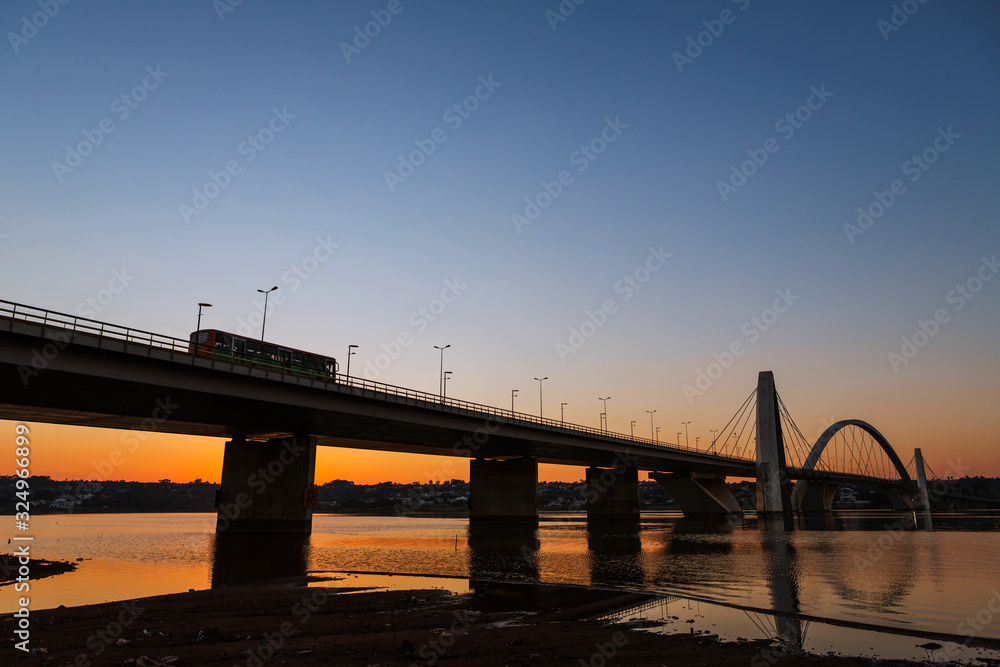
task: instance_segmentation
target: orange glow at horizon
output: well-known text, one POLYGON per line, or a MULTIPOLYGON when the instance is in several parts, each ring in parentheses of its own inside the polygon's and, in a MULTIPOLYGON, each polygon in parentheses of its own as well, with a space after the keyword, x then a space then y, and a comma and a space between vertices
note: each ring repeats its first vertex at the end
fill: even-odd
MULTIPOLYGON (((184 483, 197 479, 215 483, 221 479, 225 439, 161 433, 139 433, 121 430, 30 423, 31 474, 48 476, 55 480, 72 479, 154 482, 164 479, 184 483)), ((435 456, 342 448, 318 447, 315 481, 320 484, 336 479, 350 480, 358 484, 374 484, 385 481, 400 483, 469 479, 469 460, 461 457, 435 456)), ((580 466, 541 465, 539 481, 576 481, 583 478, 584 470, 580 466)), ((0 421, 0 433, 9 433, 12 448, 16 422, 0 421)), ((0 474, 9 475, 13 468, 13 450, 0 469, 0 474)))
MULTIPOLYGON (((34 423, 30 423, 31 473, 56 479, 119 480, 151 482, 167 478, 175 482, 187 482, 199 479, 209 482, 220 482, 225 439, 216 438, 34 423)), ((911 421, 912 411, 902 406, 882 406, 880 421, 893 425, 892 429, 876 424, 892 443, 905 442, 908 446, 896 449, 905 464, 912 456, 912 447, 919 446, 933 471, 943 477, 972 476, 1000 477, 1000 463, 989 438, 984 437, 991 419, 985 397, 965 406, 964 425, 969 434, 960 438, 955 431, 959 425, 936 420, 911 421), (953 461, 962 464, 960 470, 948 464, 953 461)), ((386 482, 404 483, 469 479, 469 460, 461 457, 436 456, 329 447, 319 447, 317 454, 315 482, 319 485, 335 479, 349 480, 359 484, 386 482)), ((539 481, 578 481, 585 477, 584 467, 547 464, 539 464, 539 481)), ((13 473, 15 427, 17 422, 0 420, 0 443, 7 442, 9 455, 0 457, 0 476, 13 473)), ((815 434, 806 431, 807 437, 817 436, 829 421, 817 422, 815 434)))

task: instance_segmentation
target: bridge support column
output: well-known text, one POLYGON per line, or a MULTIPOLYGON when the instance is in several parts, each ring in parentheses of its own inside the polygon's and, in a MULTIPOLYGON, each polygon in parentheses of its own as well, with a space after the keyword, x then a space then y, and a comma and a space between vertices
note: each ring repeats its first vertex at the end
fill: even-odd
POLYGON ((529 457, 508 460, 474 459, 470 462, 470 525, 480 526, 497 525, 524 526, 537 528, 539 499, 537 489, 537 460, 529 457))
POLYGON ((589 525, 620 526, 624 524, 637 525, 640 520, 638 470, 630 465, 623 465, 619 468, 600 468, 593 466, 586 468, 586 479, 587 517, 589 525))
POLYGON ((679 507, 686 517, 700 517, 741 514, 742 510, 725 481, 725 477, 712 473, 693 473, 650 473, 650 477, 663 487, 679 507))
POLYGON ((775 389, 773 373, 769 371, 761 371, 759 375, 757 394, 757 441, 756 445, 757 515, 773 513, 787 513, 790 509, 790 484, 785 469, 785 456, 777 394, 775 389))
POLYGON ((222 475, 221 488, 217 495, 217 533, 272 533, 311 534, 312 509, 316 503, 316 490, 314 485, 316 438, 305 435, 297 435, 286 439, 276 439, 260 442, 236 438, 226 443, 222 475))
POLYGON ((831 483, 801 480, 796 483, 792 494, 790 507, 796 511, 808 513, 824 513, 832 511, 832 502, 841 483, 831 483))

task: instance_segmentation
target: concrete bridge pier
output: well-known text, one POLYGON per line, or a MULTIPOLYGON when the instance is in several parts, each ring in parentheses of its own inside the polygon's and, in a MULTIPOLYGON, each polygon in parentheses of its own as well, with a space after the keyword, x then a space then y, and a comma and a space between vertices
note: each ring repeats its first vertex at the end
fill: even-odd
POLYGON ((725 476, 713 473, 661 473, 655 472, 648 475, 664 488, 681 510, 686 517, 702 517, 741 514, 742 510, 725 481, 725 476))
POLYGON ((533 456, 506 460, 477 458, 470 461, 470 496, 469 500, 470 526, 506 525, 537 528, 539 500, 537 484, 538 472, 537 460, 533 456))
POLYGON ((225 445, 221 487, 217 495, 217 533, 280 533, 306 535, 311 533, 312 512, 316 504, 317 492, 314 484, 316 445, 316 438, 302 433, 285 439, 272 439, 265 442, 247 440, 243 437, 235 437, 225 445))
POLYGON ((791 507, 790 499, 791 487, 786 471, 785 453, 778 400, 772 371, 763 371, 759 373, 757 393, 757 432, 756 455, 757 497, 757 516, 769 514, 788 514, 791 507))
POLYGON ((611 468, 588 467, 586 471, 586 492, 588 525, 603 528, 638 525, 640 521, 638 469, 624 463, 611 468))
POLYGON ((791 497, 791 506, 795 511, 809 513, 826 513, 832 511, 832 502, 841 483, 809 481, 801 480, 794 485, 791 497))

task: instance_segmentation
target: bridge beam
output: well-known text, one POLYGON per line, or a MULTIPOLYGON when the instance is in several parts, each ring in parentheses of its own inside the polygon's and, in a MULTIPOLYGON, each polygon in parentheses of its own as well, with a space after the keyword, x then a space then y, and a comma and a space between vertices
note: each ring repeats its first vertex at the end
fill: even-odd
POLYGON ((312 509, 315 505, 316 491, 314 484, 316 445, 316 438, 301 434, 285 439, 274 439, 264 442, 248 441, 243 438, 235 438, 225 444, 221 486, 217 496, 217 533, 279 533, 307 535, 311 533, 312 509))
POLYGON ((800 480, 794 486, 791 498, 791 506, 795 511, 809 513, 824 513, 832 511, 832 502, 841 483, 837 482, 824 482, 800 480))
POLYGON ((587 518, 589 525, 609 525, 638 524, 640 520, 638 470, 630 465, 622 464, 613 468, 600 468, 593 466, 587 468, 586 477, 587 518))
POLYGON ((665 489, 686 517, 703 517, 736 514, 741 514, 742 510, 726 483, 724 476, 710 473, 661 473, 655 472, 648 475, 665 489))
POLYGON ((785 471, 785 456, 778 401, 772 371, 763 371, 759 373, 757 395, 757 442, 756 446, 757 514, 785 513, 790 510, 790 498, 791 490, 789 480, 785 471))
POLYGON ((470 525, 480 526, 503 525, 533 527, 537 528, 539 499, 537 485, 538 461, 532 457, 503 460, 477 458, 470 461, 470 525))

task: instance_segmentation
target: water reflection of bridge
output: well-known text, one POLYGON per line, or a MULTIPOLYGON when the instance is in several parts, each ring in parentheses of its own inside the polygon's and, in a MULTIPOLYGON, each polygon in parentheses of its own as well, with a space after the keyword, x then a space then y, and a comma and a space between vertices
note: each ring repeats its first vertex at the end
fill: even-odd
MULTIPOLYGON (((578 551, 545 550, 546 530, 469 527, 467 535, 467 570, 471 590, 497 604, 509 603, 512 609, 550 610, 557 606, 564 619, 568 613, 585 617, 635 614, 653 604, 650 596, 706 598, 716 592, 722 605, 742 604, 771 612, 773 620, 760 624, 791 648, 800 644, 803 637, 801 587, 803 580, 820 581, 849 608, 871 615, 884 614, 902 605, 914 586, 914 578, 897 565, 899 556, 912 550, 910 540, 920 533, 909 532, 875 554, 857 554, 867 559, 864 573, 853 569, 858 563, 843 556, 845 547, 836 539, 840 531, 786 533, 780 525, 763 532, 733 520, 696 521, 685 519, 671 523, 668 530, 643 530, 631 524, 586 531, 587 548, 582 560, 558 561, 562 558, 581 558, 578 551), (556 592, 551 583, 574 583, 572 594, 556 592), (567 575, 567 564, 582 568, 567 575)), ((212 586, 307 574, 310 560, 310 536, 272 541, 264 536, 217 534, 212 586)), ((886 531, 872 532, 874 545, 886 531)))

